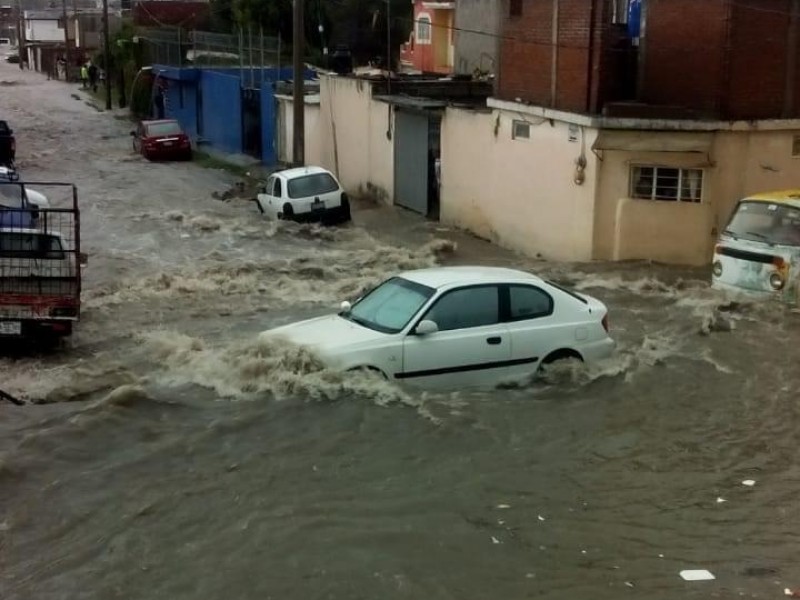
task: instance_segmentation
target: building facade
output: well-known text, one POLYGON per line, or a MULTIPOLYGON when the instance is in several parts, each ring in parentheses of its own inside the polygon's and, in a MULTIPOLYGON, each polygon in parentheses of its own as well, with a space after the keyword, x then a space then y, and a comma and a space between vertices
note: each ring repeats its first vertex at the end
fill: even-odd
POLYGON ((502 7, 503 3, 496 0, 458 0, 455 10, 454 55, 454 67, 456 73, 463 74, 494 75, 497 71, 498 63, 499 35, 503 11, 502 7))
POLYGON ((422 0, 413 0, 413 16, 414 24, 408 41, 401 46, 400 55, 401 68, 409 71, 448 74, 453 72, 454 54, 454 34, 456 1, 437 2, 422 0))

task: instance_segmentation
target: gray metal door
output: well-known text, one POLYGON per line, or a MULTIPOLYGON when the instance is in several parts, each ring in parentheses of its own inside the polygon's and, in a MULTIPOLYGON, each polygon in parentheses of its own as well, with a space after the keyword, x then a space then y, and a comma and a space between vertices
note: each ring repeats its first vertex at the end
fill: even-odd
POLYGON ((424 215, 428 214, 428 116, 424 115, 397 110, 395 117, 394 190, 395 194, 394 203, 424 215))

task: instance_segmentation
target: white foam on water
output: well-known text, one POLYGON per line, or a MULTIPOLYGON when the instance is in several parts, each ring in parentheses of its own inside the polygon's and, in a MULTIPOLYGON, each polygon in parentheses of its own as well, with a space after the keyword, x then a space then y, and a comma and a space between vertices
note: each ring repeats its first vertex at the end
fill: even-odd
POLYGON ((396 404, 411 406, 428 419, 438 421, 425 407, 425 399, 412 397, 401 388, 372 373, 341 373, 328 368, 309 350, 281 340, 260 336, 256 338, 219 347, 209 346, 204 340, 179 333, 164 330, 145 333, 140 336, 145 348, 161 367, 155 378, 159 385, 173 386, 196 385, 212 390, 221 398, 235 400, 253 400, 267 395, 280 400, 295 397, 301 397, 319 401, 332 401, 352 397, 365 398, 380 406, 396 404))

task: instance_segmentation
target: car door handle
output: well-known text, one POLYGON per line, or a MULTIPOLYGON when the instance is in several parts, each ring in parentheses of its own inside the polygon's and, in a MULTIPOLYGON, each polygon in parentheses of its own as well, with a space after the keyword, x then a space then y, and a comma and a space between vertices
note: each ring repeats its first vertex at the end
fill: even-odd
POLYGON ((502 338, 498 336, 494 337, 490 337, 486 340, 489 345, 498 345, 502 342, 502 338))

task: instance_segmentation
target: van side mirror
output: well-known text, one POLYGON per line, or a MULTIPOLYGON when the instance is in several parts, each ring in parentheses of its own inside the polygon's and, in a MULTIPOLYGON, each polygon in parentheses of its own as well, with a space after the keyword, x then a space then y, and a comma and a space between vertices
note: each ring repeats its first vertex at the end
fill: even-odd
POLYGON ((340 309, 342 313, 348 314, 351 310, 352 306, 350 302, 346 301, 342 301, 340 305, 340 309))
POLYGON ((421 336, 426 336, 438 332, 438 325, 434 321, 428 320, 422 320, 417 326, 414 331, 415 334, 421 336))

